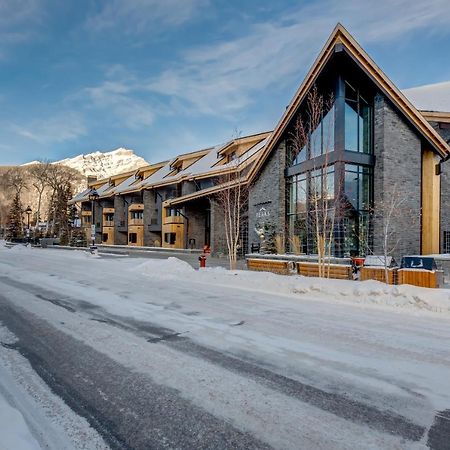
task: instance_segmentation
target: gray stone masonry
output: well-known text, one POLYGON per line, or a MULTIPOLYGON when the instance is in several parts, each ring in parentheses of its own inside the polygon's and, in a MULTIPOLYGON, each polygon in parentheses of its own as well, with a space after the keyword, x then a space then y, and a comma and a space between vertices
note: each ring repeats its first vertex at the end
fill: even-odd
POLYGON ((190 239, 195 239, 195 244, 192 248, 202 249, 205 244, 205 229, 207 209, 210 205, 205 202, 200 201, 186 204, 184 209, 184 213, 188 219, 188 226, 186 247, 191 248, 189 244, 190 239))
POLYGON ((115 210, 114 217, 114 226, 115 224, 114 233, 114 245, 126 245, 128 241, 127 232, 119 231, 120 222, 124 222, 126 228, 127 222, 127 205, 124 201, 123 196, 114 196, 114 206, 115 210))
POLYGON ((444 232, 450 232, 450 161, 446 161, 442 166, 443 171, 441 175, 441 252, 444 252, 444 232))
POLYGON ((285 208, 286 210, 286 183, 284 174, 286 163, 286 150, 284 140, 278 147, 269 157, 256 179, 250 187, 249 196, 249 209, 248 214, 249 218, 248 231, 249 235, 248 242, 248 250, 250 253, 250 247, 252 243, 259 243, 260 240, 254 229, 267 223, 274 226, 277 233, 285 233, 286 229, 285 208))
POLYGON ((101 243, 102 239, 102 210, 103 210, 102 206, 101 201, 95 201, 94 204, 94 221, 96 228, 95 242, 97 243, 101 243))
POLYGON ((224 219, 224 215, 223 210, 217 202, 211 200, 211 250, 214 255, 223 255, 227 254, 226 238, 225 233, 224 219))
POLYGON ((144 190, 143 194, 144 212, 144 246, 161 246, 161 216, 162 212, 161 210, 162 206, 160 197, 156 195, 154 190, 144 190))
POLYGON ((374 200, 375 204, 374 233, 374 254, 382 254, 383 228, 386 219, 383 215, 383 210, 392 203, 393 191, 397 191, 397 196, 404 200, 403 205, 396 211, 390 228, 394 234, 391 240, 392 244, 399 241, 393 255, 398 262, 403 255, 420 253, 420 233, 421 225, 420 221, 421 201, 421 142, 418 136, 382 95, 378 94, 375 99, 374 150, 376 161, 374 169, 374 200))

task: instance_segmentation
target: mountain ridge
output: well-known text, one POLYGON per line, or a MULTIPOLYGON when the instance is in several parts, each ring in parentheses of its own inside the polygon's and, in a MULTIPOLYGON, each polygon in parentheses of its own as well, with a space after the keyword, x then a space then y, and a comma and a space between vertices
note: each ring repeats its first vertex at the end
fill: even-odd
MULTIPOLYGON (((53 162, 51 164, 61 164, 74 169, 81 173, 85 178, 94 176, 98 179, 105 178, 134 170, 149 164, 145 159, 135 154, 133 150, 122 147, 113 150, 104 152, 98 150, 90 153, 78 155, 53 162)), ((40 161, 32 161, 21 165, 23 167, 35 164, 40 164, 40 161)))

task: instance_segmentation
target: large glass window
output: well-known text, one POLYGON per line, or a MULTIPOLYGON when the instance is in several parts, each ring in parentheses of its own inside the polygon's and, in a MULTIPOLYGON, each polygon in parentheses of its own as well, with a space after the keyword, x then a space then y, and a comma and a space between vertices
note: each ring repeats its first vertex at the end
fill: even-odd
POLYGON ((344 192, 344 202, 343 200, 344 212, 340 236, 341 242, 341 250, 343 254, 348 256, 365 255, 370 247, 370 214, 372 195, 372 168, 363 166, 351 164, 346 164, 345 169, 344 192))
POLYGON ((345 84, 345 149, 348 151, 353 151, 367 154, 372 153, 372 133, 371 129, 372 115, 372 108, 360 93, 347 82, 345 84))
POLYGON ((291 142, 291 165, 296 165, 306 161, 307 159, 311 159, 334 151, 335 135, 335 108, 334 103, 329 110, 324 114, 316 128, 311 130, 308 137, 306 138, 307 142, 303 144, 300 137, 295 132, 296 138, 291 140, 297 142, 291 142), (297 148, 303 145, 301 149, 297 148))

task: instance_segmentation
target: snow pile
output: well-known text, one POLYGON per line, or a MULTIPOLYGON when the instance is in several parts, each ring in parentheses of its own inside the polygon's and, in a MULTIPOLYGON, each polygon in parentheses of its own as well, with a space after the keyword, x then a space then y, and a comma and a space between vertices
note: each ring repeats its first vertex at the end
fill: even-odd
POLYGON ((16 409, 12 407, 2 395, 0 390, 0 422, 1 450, 40 450, 41 447, 31 433, 21 413, 16 409))
POLYGON ((150 259, 140 264, 136 267, 131 266, 129 270, 138 273, 157 279, 176 279, 181 281, 202 283, 229 288, 234 288, 267 294, 285 295, 290 297, 341 302, 366 305, 377 305, 401 308, 411 308, 415 310, 425 310, 443 313, 450 313, 450 289, 430 289, 407 285, 392 286, 373 280, 360 282, 347 280, 326 279, 311 277, 279 275, 267 272, 231 271, 218 267, 195 270, 187 263, 175 257, 170 257, 166 259, 150 259))
POLYGON ((156 278, 161 279, 171 279, 183 277, 190 279, 195 275, 195 271, 190 264, 175 257, 170 257, 167 259, 150 259, 140 264, 136 267, 131 268, 130 270, 156 278))

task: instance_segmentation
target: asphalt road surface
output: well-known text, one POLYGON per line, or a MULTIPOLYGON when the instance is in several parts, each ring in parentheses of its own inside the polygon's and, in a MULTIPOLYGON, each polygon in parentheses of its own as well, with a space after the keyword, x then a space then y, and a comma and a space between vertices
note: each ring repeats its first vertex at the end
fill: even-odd
MULTIPOLYGON (((14 343, 2 342, 3 350, 20 353, 51 389, 92 426, 112 449, 427 449, 441 450, 450 449, 450 401, 444 409, 449 393, 444 386, 436 386, 437 373, 450 376, 450 351, 448 322, 424 318, 407 318, 414 323, 403 324, 400 315, 395 326, 377 314, 378 328, 366 331, 372 336, 379 334, 379 348, 374 348, 374 341, 367 340, 366 357, 376 359, 378 351, 391 352, 393 366, 396 359, 410 360, 412 364, 425 364, 416 386, 409 380, 403 383, 393 377, 389 365, 381 365, 375 370, 369 366, 351 372, 352 351, 358 359, 365 344, 356 333, 355 316, 328 334, 313 332, 323 328, 323 318, 313 306, 285 307, 276 296, 259 296, 265 307, 263 328, 267 329, 267 352, 264 356, 264 332, 256 339, 257 326, 251 324, 252 317, 226 318, 221 324, 231 345, 217 345, 214 340, 197 339, 206 317, 211 320, 211 311, 200 307, 202 299, 210 302, 215 294, 220 301, 221 290, 212 288, 199 297, 195 310, 179 308, 172 303, 173 326, 162 326, 158 318, 141 320, 112 314, 89 300, 84 292, 88 287, 80 286, 80 296, 63 294, 64 289, 53 289, 0 272, 0 322, 18 338, 14 343), (317 361, 312 362, 306 349, 299 357, 289 335, 290 324, 283 325, 283 317, 297 315, 302 332, 317 339, 317 361), (340 360, 334 341, 348 341, 347 361, 340 360), (415 334, 411 347, 393 350, 400 335, 406 340, 415 334), (422 353, 420 339, 437 348, 422 353), (442 405, 436 410, 434 400, 442 388, 442 405), (320 354, 319 345, 330 348, 330 354, 320 354), (275 359, 271 347, 276 339, 278 352, 275 359), (382 336, 383 328, 391 334, 386 340, 382 336), (359 340, 357 352, 350 341, 359 340), (430 382, 430 395, 422 388, 430 382), (177 316, 187 317, 185 324, 177 316)), ((162 290, 146 290, 147 303, 167 306, 162 290)), ((222 304, 228 296, 231 311, 239 291, 222 292, 222 304)), ((335 321, 343 321, 348 310, 335 307, 335 321)), ((177 286, 169 295, 178 297, 186 286, 177 286)), ((306 345, 299 336, 298 345, 306 345)))

